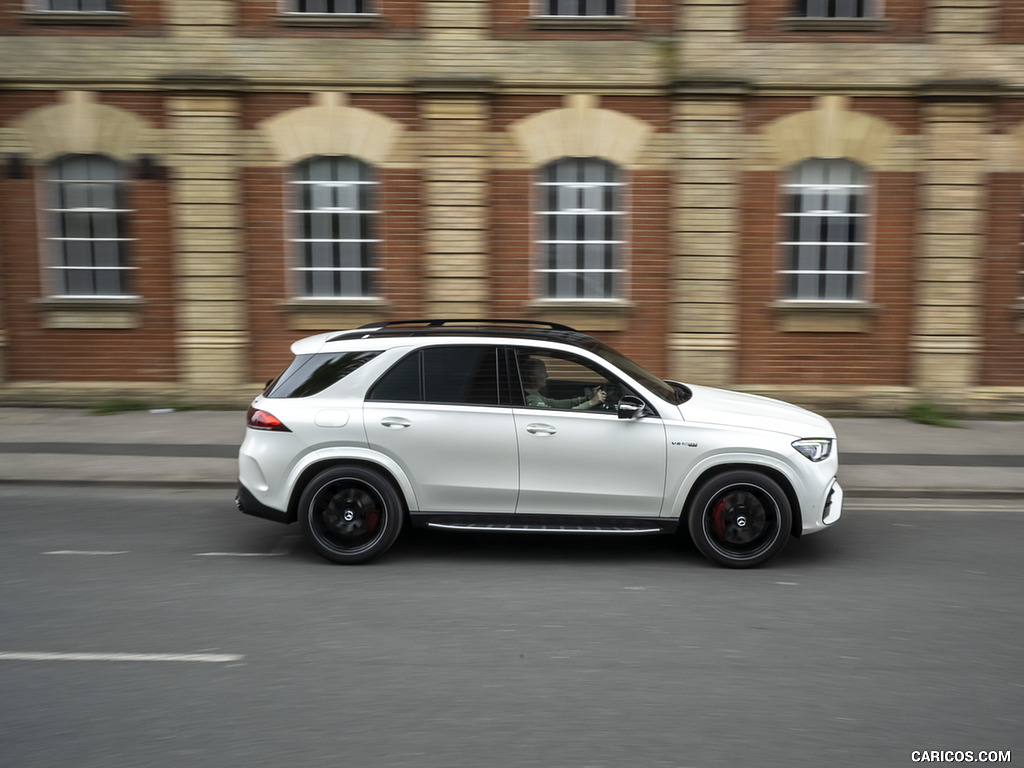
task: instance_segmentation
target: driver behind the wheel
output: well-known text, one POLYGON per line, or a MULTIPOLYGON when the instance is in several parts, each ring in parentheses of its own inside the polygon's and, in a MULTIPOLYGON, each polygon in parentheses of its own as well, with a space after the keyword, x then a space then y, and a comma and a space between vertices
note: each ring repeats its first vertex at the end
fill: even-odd
POLYGON ((541 394, 541 390, 548 379, 546 366, 540 358, 528 357, 522 360, 522 373, 527 406, 582 410, 593 408, 604 403, 606 399, 606 393, 602 386, 598 385, 590 393, 579 397, 563 399, 554 399, 541 394))

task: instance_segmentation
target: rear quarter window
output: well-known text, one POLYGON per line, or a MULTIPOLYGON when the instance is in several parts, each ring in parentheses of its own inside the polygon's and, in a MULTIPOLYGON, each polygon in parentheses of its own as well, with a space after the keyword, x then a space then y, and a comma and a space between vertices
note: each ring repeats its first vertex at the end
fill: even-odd
POLYGON ((297 356, 285 371, 267 386, 264 395, 270 398, 295 398, 308 397, 319 393, 348 376, 367 362, 381 353, 378 351, 321 353, 297 356))

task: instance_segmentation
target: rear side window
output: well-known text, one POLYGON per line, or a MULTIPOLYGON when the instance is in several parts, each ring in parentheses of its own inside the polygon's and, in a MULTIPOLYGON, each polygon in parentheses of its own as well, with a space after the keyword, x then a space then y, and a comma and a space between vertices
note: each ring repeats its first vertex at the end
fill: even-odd
POLYGON ((422 402, 452 404, 502 405, 502 398, 499 391, 498 350, 492 346, 454 346, 450 347, 431 347, 419 350, 402 359, 381 378, 368 395, 368 399, 375 401, 422 402))
POLYGON ((296 398, 307 397, 321 392, 341 380, 378 355, 379 351, 323 353, 297 356, 290 365, 277 379, 270 383, 264 393, 266 397, 279 398, 296 398))

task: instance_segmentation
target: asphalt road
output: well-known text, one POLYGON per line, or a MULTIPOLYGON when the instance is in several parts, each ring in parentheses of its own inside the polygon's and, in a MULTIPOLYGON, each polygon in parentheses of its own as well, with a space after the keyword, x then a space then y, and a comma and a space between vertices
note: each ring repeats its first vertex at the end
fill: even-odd
POLYGON ((663 539, 559 539, 420 533, 406 537, 378 564, 346 568, 322 562, 299 541, 297 529, 242 516, 226 492, 10 487, 0 487, 0 760, 4 768, 245 766, 642 768, 668 766, 909 766, 914 750, 1010 750, 1024 760, 1024 692, 1020 556, 1024 517, 1019 501, 853 501, 839 527, 791 544, 773 564, 754 571, 728 571, 708 565, 689 544, 663 539))

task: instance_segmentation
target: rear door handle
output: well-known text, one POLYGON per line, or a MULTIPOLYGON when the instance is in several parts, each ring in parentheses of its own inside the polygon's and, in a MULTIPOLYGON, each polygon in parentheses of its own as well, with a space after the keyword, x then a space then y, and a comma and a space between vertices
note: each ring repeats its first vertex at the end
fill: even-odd
POLYGON ((383 418, 380 423, 383 426, 390 429, 401 429, 408 428, 412 422, 406 418, 393 416, 383 418))
POLYGON ((527 424, 526 431, 531 434, 543 436, 549 436, 557 433, 557 428, 549 424, 537 423, 527 424))

